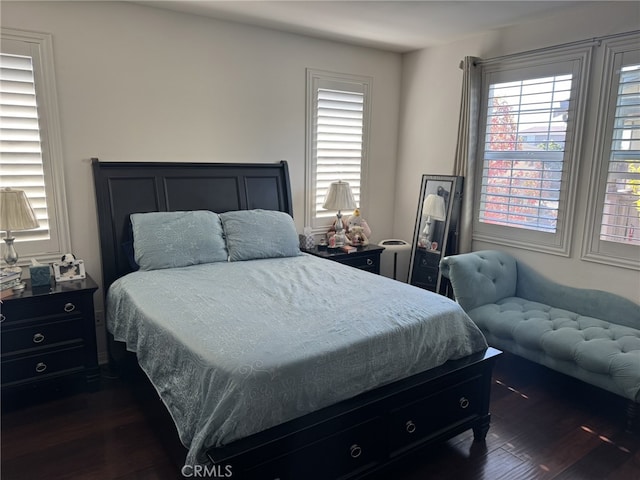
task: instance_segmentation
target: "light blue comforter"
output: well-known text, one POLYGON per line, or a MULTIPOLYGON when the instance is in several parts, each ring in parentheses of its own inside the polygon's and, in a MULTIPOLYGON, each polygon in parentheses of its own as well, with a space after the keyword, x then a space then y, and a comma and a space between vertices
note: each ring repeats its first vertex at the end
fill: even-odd
POLYGON ((126 342, 128 350, 136 352, 140 364, 154 385, 175 421, 181 440, 188 449, 187 464, 203 463, 206 448, 225 444, 380 386, 484 349, 488 346, 479 330, 458 305, 445 297, 376 275, 308 255, 288 258, 212 263, 180 268, 132 273, 116 281, 109 290, 107 301, 107 324, 115 339, 126 342))

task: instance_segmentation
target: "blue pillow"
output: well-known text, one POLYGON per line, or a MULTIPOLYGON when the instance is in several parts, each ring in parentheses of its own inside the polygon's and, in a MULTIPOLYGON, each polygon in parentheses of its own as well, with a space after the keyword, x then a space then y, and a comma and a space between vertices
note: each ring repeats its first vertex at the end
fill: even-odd
POLYGON ((135 213, 130 216, 133 230, 133 244, 135 255, 135 260, 141 270, 151 270, 180 267, 198 264, 226 261, 228 256, 223 235, 222 227, 219 216, 215 213, 208 211, 185 211, 183 212, 163 212, 135 213))
POLYGON ((229 261, 236 261, 267 258, 290 257, 300 255, 298 235, 292 217, 284 212, 256 209, 258 210, 249 210, 233 211, 220 214, 229 255, 229 261))

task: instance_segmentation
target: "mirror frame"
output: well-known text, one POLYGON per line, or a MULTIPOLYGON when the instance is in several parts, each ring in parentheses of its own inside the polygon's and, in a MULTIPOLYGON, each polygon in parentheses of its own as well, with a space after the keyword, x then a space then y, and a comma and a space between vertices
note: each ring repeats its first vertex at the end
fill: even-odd
POLYGON ((446 216, 442 233, 442 239, 439 243, 437 252, 439 252, 438 269, 435 292, 446 294, 446 292, 441 292, 442 288, 442 277, 439 266, 439 261, 445 256, 457 253, 458 239, 458 235, 457 228, 461 202, 462 192, 463 177, 450 175, 430 175, 424 174, 422 178, 420 193, 413 238, 409 267, 408 283, 413 284, 414 267, 416 252, 419 247, 419 241, 423 227, 423 214, 424 203, 427 195, 431 193, 437 194, 438 187, 445 183, 450 183, 449 194, 446 203, 446 216), (435 189, 429 186, 429 182, 435 183, 435 189))

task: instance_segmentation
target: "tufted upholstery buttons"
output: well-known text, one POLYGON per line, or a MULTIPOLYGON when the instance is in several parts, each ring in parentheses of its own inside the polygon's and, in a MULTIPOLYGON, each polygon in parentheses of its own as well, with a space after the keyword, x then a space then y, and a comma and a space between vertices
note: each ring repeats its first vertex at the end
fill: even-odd
POLYGON ((470 316, 478 325, 486 336, 491 345, 516 353, 523 352, 541 363, 553 366, 560 364, 571 364, 587 379, 591 376, 606 376, 620 384, 620 391, 640 392, 640 331, 631 328, 544 305, 516 297, 509 297, 490 305, 485 305, 469 312, 470 316))

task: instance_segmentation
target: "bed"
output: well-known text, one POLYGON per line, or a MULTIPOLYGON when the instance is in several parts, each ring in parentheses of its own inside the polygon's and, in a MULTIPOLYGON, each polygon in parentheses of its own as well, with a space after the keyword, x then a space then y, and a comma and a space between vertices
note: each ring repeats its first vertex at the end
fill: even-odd
POLYGON ((483 441, 489 428, 489 398, 492 366, 500 352, 487 346, 480 332, 456 304, 446 298, 393 280, 298 252, 297 248, 287 164, 231 164, 104 162, 93 160, 99 227, 111 362, 119 363, 125 348, 154 390, 157 404, 166 410, 182 446, 177 453, 184 476, 192 476, 196 467, 214 476, 232 472, 234 478, 358 478, 385 467, 417 449, 473 428, 475 440, 483 441), (161 247, 177 232, 180 247, 167 254, 161 247))

